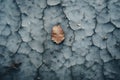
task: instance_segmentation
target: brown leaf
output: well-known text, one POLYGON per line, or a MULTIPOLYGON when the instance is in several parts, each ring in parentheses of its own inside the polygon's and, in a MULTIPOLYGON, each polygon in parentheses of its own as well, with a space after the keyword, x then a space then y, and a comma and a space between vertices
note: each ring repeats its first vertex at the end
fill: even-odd
POLYGON ((64 32, 61 26, 59 25, 55 25, 54 27, 53 25, 51 37, 54 42, 56 42, 56 44, 60 44, 65 38, 64 35, 65 37, 64 32))

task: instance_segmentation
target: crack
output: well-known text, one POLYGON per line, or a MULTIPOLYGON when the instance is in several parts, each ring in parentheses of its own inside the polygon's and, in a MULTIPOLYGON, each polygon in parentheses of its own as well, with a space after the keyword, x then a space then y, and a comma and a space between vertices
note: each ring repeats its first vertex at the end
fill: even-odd
POLYGON ((42 63, 37 69, 35 78, 33 79, 36 80, 40 80, 39 74, 40 76, 39 71, 40 67, 41 68, 44 63, 42 63))
POLYGON ((22 25, 22 12, 16 0, 13 0, 13 1, 15 4, 20 14, 19 18, 20 16, 19 25, 18 24, 19 27, 17 33, 22 25))
MULTIPOLYGON (((75 32, 70 26, 69 21, 70 23, 70 21, 64 11, 64 6, 63 8, 62 4, 60 4, 63 14, 65 15, 65 19, 67 19, 68 29, 69 27, 71 31, 72 29, 73 33, 73 43, 72 41, 71 46, 69 46, 71 50, 72 54, 72 57, 74 52, 73 50, 72 52, 72 48, 74 41, 75 43, 75 32)), ((70 73, 72 80, 74 80, 73 76, 72 67, 71 65, 70 69, 71 75, 70 73)), ((65 61, 66 61, 66 60, 65 59, 65 61)), ((64 61, 64 63, 65 63, 65 62, 64 61)), ((64 64, 63 63, 63 65, 64 65, 64 64)))
POLYGON ((95 19, 94 17, 95 23, 95 28, 93 30, 93 34, 91 36, 91 41, 93 46, 95 46, 92 38, 94 34, 95 36, 96 32, 95 31, 98 23, 97 20, 97 13, 95 19))
POLYGON ((43 48, 44 50, 41 55, 42 57, 42 63, 37 69, 36 75, 34 79, 35 80, 40 80, 39 74, 40 76, 39 71, 40 67, 41 68, 44 63, 43 59, 43 55, 45 52, 45 43, 47 40, 48 33, 47 32, 45 29, 45 23, 44 19, 43 19, 45 15, 44 16, 45 12, 46 8, 47 10, 48 5, 47 4, 47 0, 46 2, 46 6, 43 10, 42 15, 43 13, 41 20, 42 18, 43 24, 43 29, 46 33, 45 34, 46 37, 42 45, 43 45, 43 48))
POLYGON ((75 42, 75 31, 71 28, 69 23, 70 21, 64 11, 64 7, 63 7, 61 2, 60 6, 62 10, 63 14, 65 17, 65 19, 67 19, 68 28, 73 31, 73 42, 71 44, 70 48, 72 52, 72 54, 73 56, 74 51, 72 51, 72 47, 74 42, 75 42))
POLYGON ((21 40, 20 44, 19 44, 18 48, 14 54, 11 56, 14 56, 18 51, 20 47, 22 42, 23 42, 22 39, 22 38, 19 33, 20 32, 18 32, 22 25, 22 13, 20 8, 16 0, 13 0, 13 2, 16 6, 20 14, 19 18, 20 18, 18 26, 19 26, 17 32, 16 30, 17 35, 18 33, 21 40))
POLYGON ((72 66, 69 68, 71 73, 70 76, 71 74, 71 79, 74 80, 72 69, 73 66, 72 66))

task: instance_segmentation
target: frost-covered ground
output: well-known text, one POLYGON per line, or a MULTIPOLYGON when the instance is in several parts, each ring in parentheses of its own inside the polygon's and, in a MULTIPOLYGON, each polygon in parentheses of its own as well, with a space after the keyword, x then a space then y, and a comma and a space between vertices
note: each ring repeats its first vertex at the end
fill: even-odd
POLYGON ((120 80, 120 0, 0 0, 0 80, 120 80), (65 40, 61 44, 57 45, 51 40, 51 29, 54 25, 60 23, 65 33, 65 40))

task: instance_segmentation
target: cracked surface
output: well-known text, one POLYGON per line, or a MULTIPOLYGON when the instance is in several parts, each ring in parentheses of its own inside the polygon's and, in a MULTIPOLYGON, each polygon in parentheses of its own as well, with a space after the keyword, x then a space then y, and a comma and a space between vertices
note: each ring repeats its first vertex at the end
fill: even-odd
POLYGON ((0 79, 3 80, 120 80, 120 13, 120 0, 0 0, 0 79), (54 25, 60 23, 62 28, 65 33, 65 39, 62 43, 58 45, 54 43, 51 39, 51 30, 54 25), (12 66, 12 64, 20 64, 22 65, 12 66))

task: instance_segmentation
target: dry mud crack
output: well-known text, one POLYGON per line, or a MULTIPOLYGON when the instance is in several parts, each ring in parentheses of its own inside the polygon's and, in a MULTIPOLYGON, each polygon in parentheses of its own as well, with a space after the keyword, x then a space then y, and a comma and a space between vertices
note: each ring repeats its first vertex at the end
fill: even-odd
POLYGON ((0 0, 0 80, 120 80, 120 0, 0 0), (65 40, 58 45, 54 43, 51 39, 51 30, 54 25, 60 23, 63 30, 65 34, 65 40))

